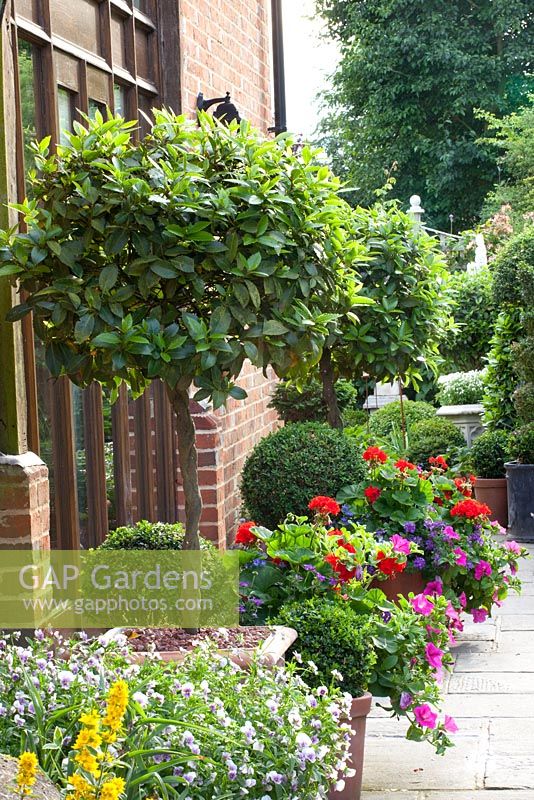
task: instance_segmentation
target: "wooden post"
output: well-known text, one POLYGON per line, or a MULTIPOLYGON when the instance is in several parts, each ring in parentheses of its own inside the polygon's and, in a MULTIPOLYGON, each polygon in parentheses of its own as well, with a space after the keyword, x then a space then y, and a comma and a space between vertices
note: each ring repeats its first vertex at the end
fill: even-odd
MULTIPOLYGON (((27 452, 27 412, 22 333, 21 323, 12 324, 5 321, 5 317, 9 310, 18 303, 16 292, 7 278, 0 278, 0 451, 12 454, 19 454, 27 452)), ((0 227, 6 228, 16 223, 16 216, 5 205, 16 198, 17 194, 15 154, 16 150, 16 138, 14 106, 15 81, 14 76, 15 67, 7 29, 7 21, 12 13, 9 2, 0 31, 0 227)))

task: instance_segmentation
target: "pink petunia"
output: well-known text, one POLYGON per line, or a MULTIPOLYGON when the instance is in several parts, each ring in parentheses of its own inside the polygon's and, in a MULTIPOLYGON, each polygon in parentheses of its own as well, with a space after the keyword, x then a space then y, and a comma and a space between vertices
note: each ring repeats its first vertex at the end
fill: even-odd
POLYGON ((398 553, 410 554, 411 550, 411 542, 400 535, 396 534, 391 537, 390 541, 394 551, 398 553))
POLYGON ((437 670, 442 669, 442 664, 443 650, 442 650, 431 642, 426 645, 425 650, 425 656, 428 664, 437 670))
POLYGON ((437 595, 441 596, 443 593, 443 585, 442 581, 437 577, 434 581, 429 582, 426 586, 424 590, 424 595, 437 595))
POLYGON ((486 560, 482 560, 477 563, 475 567, 474 574, 476 580, 481 580, 481 578, 487 575, 488 576, 492 574, 492 568, 490 564, 486 560))
POLYGON ((446 609, 445 614, 452 622, 460 622, 460 618, 459 613, 454 607, 450 601, 449 601, 446 609))
POLYGON ((466 566, 467 562, 467 554, 460 547, 456 547, 453 551, 456 557, 456 564, 459 566, 466 566))
POLYGON ((443 530, 443 534, 447 539, 452 540, 456 540, 460 539, 460 537, 458 533, 456 533, 452 526, 445 526, 443 530))
POLYGON ((477 609, 471 609, 471 615, 472 613, 474 623, 481 623, 485 622, 488 616, 488 611, 484 608, 477 609))
POLYGON ((459 729, 453 717, 449 716, 450 715, 445 715, 443 726, 446 731, 450 733, 456 733, 459 729))
POLYGON ((521 555, 521 546, 515 541, 511 540, 511 541, 504 542, 504 547, 511 552, 517 555, 521 555))
POLYGON ((423 705, 415 707, 414 712, 417 724, 422 727, 426 727, 430 729, 436 729, 437 714, 433 712, 428 704, 423 704, 423 705))
POLYGON ((467 604, 467 599, 464 591, 459 595, 458 599, 462 608, 465 609, 465 608, 467 604))
POLYGON ((419 594, 410 599, 410 602, 415 611, 425 616, 429 616, 434 610, 434 606, 432 602, 423 594, 419 594))

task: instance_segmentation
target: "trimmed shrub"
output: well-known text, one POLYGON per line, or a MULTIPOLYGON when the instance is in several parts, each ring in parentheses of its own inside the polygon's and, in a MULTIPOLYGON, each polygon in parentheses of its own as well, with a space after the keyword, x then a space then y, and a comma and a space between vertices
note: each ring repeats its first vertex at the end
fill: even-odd
POLYGON ((452 371, 465 371, 483 369, 484 360, 488 353, 498 311, 493 292, 493 284, 491 272, 485 268, 476 272, 455 272, 451 279, 457 305, 453 310, 454 321, 458 326, 457 330, 447 332, 444 342, 440 347, 440 352, 445 360, 445 369, 452 371))
POLYGON ((440 387, 437 399, 441 406, 452 405, 472 404, 481 403, 484 392, 484 370, 473 370, 468 372, 461 372, 453 373, 440 377, 439 382, 440 387))
POLYGON ((288 425, 260 440, 246 460, 242 475, 241 491, 244 503, 250 518, 268 527, 274 527, 290 513, 306 516, 308 503, 315 495, 326 495, 335 496, 342 486, 363 480, 365 472, 360 449, 341 432, 324 424, 309 422, 288 425))
MULTIPOLYGON (((132 550, 182 550, 184 535, 184 529, 181 523, 168 523, 158 522, 154 523, 143 520, 134 525, 121 527, 109 533, 105 540, 98 549, 117 550, 123 549, 132 550)), ((213 547, 207 540, 200 538, 201 549, 208 549, 213 547)))
POLYGON ((521 334, 522 330, 519 310, 514 310, 509 312, 504 311, 500 313, 497 319, 494 336, 491 341, 491 348, 488 358, 488 365, 484 379, 484 390, 483 400, 484 412, 484 422, 490 430, 504 429, 510 429, 515 425, 516 415, 512 395, 517 382, 517 377, 515 371, 513 344, 521 334))
POLYGON ((495 302, 501 307, 526 307, 532 300, 534 277, 534 226, 530 226, 521 233, 513 237, 500 251, 493 264, 494 281, 493 285, 495 302))
POLYGON ((471 467, 476 476, 480 478, 493 479, 505 477, 505 469, 504 464, 508 457, 509 435, 506 431, 500 430, 495 431, 486 431, 478 437, 474 441, 469 454, 469 459, 471 467))
MULTIPOLYGON (((309 421, 320 422, 326 422, 327 412, 322 395, 322 384, 316 380, 311 380, 300 392, 293 382, 280 381, 275 387, 268 406, 275 409, 279 417, 285 422, 305 422, 309 421)), ((342 413, 346 410, 354 408, 359 398, 359 393, 355 386, 348 380, 340 379, 336 381, 335 388, 339 408, 342 413)))
POLYGON ((521 427, 512 433, 510 437, 509 454, 512 459, 516 460, 520 463, 534 465, 534 421, 521 427))
POLYGON ((513 400, 519 420, 523 423, 527 424, 534 420, 534 383, 526 383, 517 388, 513 395, 513 400))
POLYGON ((438 417, 428 419, 415 423, 410 430, 409 451, 409 459, 417 464, 428 466, 428 458, 440 455, 447 457, 454 453, 457 448, 466 445, 465 440, 461 432, 451 421, 438 417))
POLYGON ((306 682, 313 687, 328 686, 332 683, 332 671, 337 670, 344 677, 340 687, 354 697, 360 697, 367 689, 372 669, 376 660, 372 644, 372 635, 370 617, 357 614, 348 603, 329 600, 316 597, 305 601, 286 605, 281 608, 273 623, 294 628, 298 633, 298 638, 287 654, 290 658, 296 650, 305 664, 310 660, 317 666, 317 673, 306 674, 306 682))
POLYGON ((369 412, 362 409, 356 409, 348 408, 343 413, 343 423, 345 428, 350 428, 363 425, 366 426, 369 419, 369 412))
MULTIPOLYGON (((394 401, 371 414, 369 425, 371 435, 381 438, 388 438, 397 430, 401 429, 401 420, 400 401, 394 401)), ((435 418, 436 410, 431 404, 419 401, 403 400, 405 418, 408 432, 415 423, 427 419, 435 418)))

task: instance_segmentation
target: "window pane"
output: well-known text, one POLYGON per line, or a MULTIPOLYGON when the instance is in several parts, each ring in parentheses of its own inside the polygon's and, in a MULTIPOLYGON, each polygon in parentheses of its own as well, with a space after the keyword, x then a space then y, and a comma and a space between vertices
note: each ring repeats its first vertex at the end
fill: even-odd
POLYGON ((119 115, 125 117, 126 113, 126 92, 124 87, 118 84, 114 84, 114 113, 119 115))
POLYGON ((60 144, 68 144, 68 139, 65 132, 72 130, 73 116, 73 93, 62 87, 58 87, 58 108, 60 139, 60 144))
POLYGON ((106 109, 105 104, 91 98, 89 98, 88 105, 88 114, 91 119, 94 119, 96 111, 99 111, 105 120, 106 116, 106 109))
POLYGON ((33 157, 30 147, 30 143, 37 138, 37 124, 35 87, 35 58, 34 47, 29 43, 19 38, 18 45, 18 62, 21 104, 21 113, 23 130, 25 170, 31 169, 33 165, 33 157))

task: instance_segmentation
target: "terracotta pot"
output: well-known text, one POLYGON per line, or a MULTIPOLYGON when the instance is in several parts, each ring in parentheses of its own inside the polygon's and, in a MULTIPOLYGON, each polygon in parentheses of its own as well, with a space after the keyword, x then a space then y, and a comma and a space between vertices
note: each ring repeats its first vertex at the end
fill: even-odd
POLYGON ((364 757, 366 722, 366 718, 371 709, 372 697, 371 693, 365 693, 362 697, 353 698, 351 708, 349 720, 342 720, 350 722, 353 731, 350 743, 350 759, 349 766, 356 771, 352 778, 345 778, 345 788, 341 791, 329 791, 329 800, 360 800, 362 784, 364 757))
POLYGON ((485 504, 490 507, 492 513, 491 519, 496 520, 504 527, 508 527, 508 503, 507 482, 506 478, 486 479, 477 477, 475 483, 475 496, 478 501, 485 504))
POLYGON ((404 572, 386 579, 385 581, 373 580, 371 584, 371 588, 378 588, 382 590, 388 599, 393 602, 397 601, 397 596, 400 595, 407 597, 410 592, 417 594, 422 593, 426 583, 423 578, 421 572, 408 573, 404 572))
MULTIPOLYGON (((244 669, 248 668, 255 657, 259 653, 260 662, 266 666, 272 666, 283 662, 285 653, 297 637, 297 632, 292 628, 281 626, 272 626, 270 635, 256 648, 235 648, 230 650, 218 649, 218 653, 228 658, 244 669)), ((181 651, 164 651, 157 653, 163 662, 182 662, 187 656, 189 651, 185 652, 181 651)), ((130 653, 129 660, 133 663, 143 663, 149 654, 141 651, 130 653)), ((115 628, 110 630, 104 635, 103 639, 112 639, 118 634, 123 632, 124 628, 115 628)))

